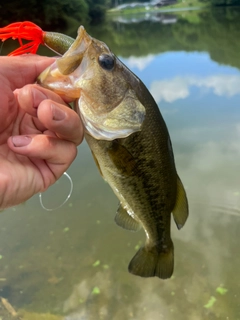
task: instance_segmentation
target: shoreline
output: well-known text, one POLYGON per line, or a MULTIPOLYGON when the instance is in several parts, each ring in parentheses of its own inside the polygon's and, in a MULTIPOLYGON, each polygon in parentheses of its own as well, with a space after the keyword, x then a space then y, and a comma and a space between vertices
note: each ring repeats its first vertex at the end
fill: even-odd
POLYGON ((205 9, 210 7, 208 6, 203 6, 201 7, 192 7, 174 8, 164 9, 150 10, 146 10, 140 11, 142 10, 136 11, 128 10, 124 10, 108 11, 107 14, 112 15, 122 14, 126 15, 131 14, 138 14, 163 13, 181 12, 184 11, 193 11, 205 9))

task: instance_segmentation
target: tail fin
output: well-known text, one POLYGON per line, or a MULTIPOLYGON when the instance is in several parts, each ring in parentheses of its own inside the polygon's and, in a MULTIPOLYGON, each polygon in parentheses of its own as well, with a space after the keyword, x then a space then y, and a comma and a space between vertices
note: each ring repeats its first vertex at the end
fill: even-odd
POLYGON ((140 248, 136 254, 131 261, 128 268, 129 272, 136 275, 143 277, 152 277, 156 276, 162 279, 166 279, 171 277, 173 272, 174 266, 174 253, 172 240, 167 251, 165 250, 159 251, 159 248, 156 246, 149 249, 147 246, 140 248))

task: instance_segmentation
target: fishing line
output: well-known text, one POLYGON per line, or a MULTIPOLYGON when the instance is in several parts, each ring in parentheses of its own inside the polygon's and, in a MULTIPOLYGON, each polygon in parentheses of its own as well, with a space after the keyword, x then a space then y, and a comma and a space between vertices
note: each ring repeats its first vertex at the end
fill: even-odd
POLYGON ((41 205, 44 210, 48 211, 52 211, 56 210, 60 208, 68 201, 71 196, 73 189, 73 182, 70 176, 67 172, 64 172, 63 175, 64 175, 68 178, 70 185, 70 190, 67 197, 66 198, 63 203, 56 207, 52 208, 48 208, 43 204, 42 193, 39 193, 39 200, 41 205))

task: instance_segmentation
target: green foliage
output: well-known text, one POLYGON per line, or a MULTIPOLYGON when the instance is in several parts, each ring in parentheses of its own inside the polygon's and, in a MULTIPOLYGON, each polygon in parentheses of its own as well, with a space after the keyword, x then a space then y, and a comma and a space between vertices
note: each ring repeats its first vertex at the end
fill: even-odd
POLYGON ((58 27, 65 29, 68 20, 73 19, 77 20, 79 24, 83 24, 100 21, 105 17, 105 12, 110 6, 111 0, 36 0, 29 0, 28 2, 21 0, 13 0, 0 4, 1 14, 1 20, 0 25, 3 26, 12 22, 28 20, 36 23, 47 29, 58 27))
POLYGON ((119 5, 131 3, 135 2, 142 3, 150 2, 152 0, 135 0, 137 1, 129 0, 112 0, 110 1, 111 3, 111 7, 115 7, 119 5))
MULTIPOLYGON (((124 57, 154 54, 170 51, 197 51, 208 52, 212 59, 222 64, 231 65, 240 69, 240 61, 239 57, 240 45, 240 10, 225 7, 220 7, 205 11, 179 13, 177 23, 168 25, 157 22, 140 21, 139 23, 127 23, 123 24, 107 20, 100 26, 87 25, 87 32, 96 38, 105 42, 115 54, 124 57), (194 17, 192 24, 190 16, 194 17)), ((83 0, 61 0, 62 7, 62 11, 69 12, 74 9, 74 1, 78 1, 78 5, 83 7, 72 16, 71 25, 67 31, 64 13, 58 16, 57 11, 50 7, 51 0, 43 0, 36 3, 38 10, 32 5, 35 0, 28 0, 32 7, 30 14, 25 7, 24 15, 20 16, 18 9, 19 0, 16 0, 15 6, 16 10, 10 21, 6 23, 1 22, 2 27, 10 22, 28 20, 35 22, 40 25, 43 29, 65 33, 75 38, 77 29, 81 23, 86 24, 90 19, 89 15, 83 16, 84 9, 92 7, 93 2, 99 8, 103 10, 109 4, 107 0, 87 0, 87 2, 83 0), (43 14, 39 8, 43 5, 44 10, 43 14), (48 10, 47 19, 44 15, 48 10), (83 6, 87 3, 87 8, 83 6)), ((4 7, 6 11, 2 12, 2 19, 6 12, 10 15, 10 6, 6 3, 4 7)))
POLYGON ((240 0, 201 0, 202 2, 206 2, 212 5, 213 6, 235 6, 240 5, 240 0))
POLYGON ((89 10, 89 16, 91 20, 96 21, 102 21, 105 15, 106 10, 110 7, 111 1, 109 0, 86 0, 87 4, 88 2, 89 10))
POLYGON ((123 57, 155 54, 170 51, 197 51, 208 52, 212 59, 221 64, 231 65, 240 69, 240 61, 239 57, 240 47, 240 19, 240 10, 233 10, 227 7, 222 7, 200 12, 196 23, 191 23, 189 19, 187 20, 179 13, 177 24, 168 25, 157 23, 151 23, 144 21, 132 24, 125 24, 122 26, 118 23, 110 25, 104 24, 103 28, 98 30, 90 30, 90 34, 107 43, 113 52, 123 57))

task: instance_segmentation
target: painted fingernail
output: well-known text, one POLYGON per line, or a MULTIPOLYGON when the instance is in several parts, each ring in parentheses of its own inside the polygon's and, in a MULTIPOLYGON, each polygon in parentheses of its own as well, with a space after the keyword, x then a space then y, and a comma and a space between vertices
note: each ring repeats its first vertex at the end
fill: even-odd
POLYGON ((26 146, 31 143, 32 138, 28 136, 13 136, 12 138, 12 142, 15 147, 22 147, 26 146))
POLYGON ((51 106, 52 110, 53 120, 58 121, 64 120, 66 116, 66 113, 61 109, 57 106, 53 104, 51 106))

